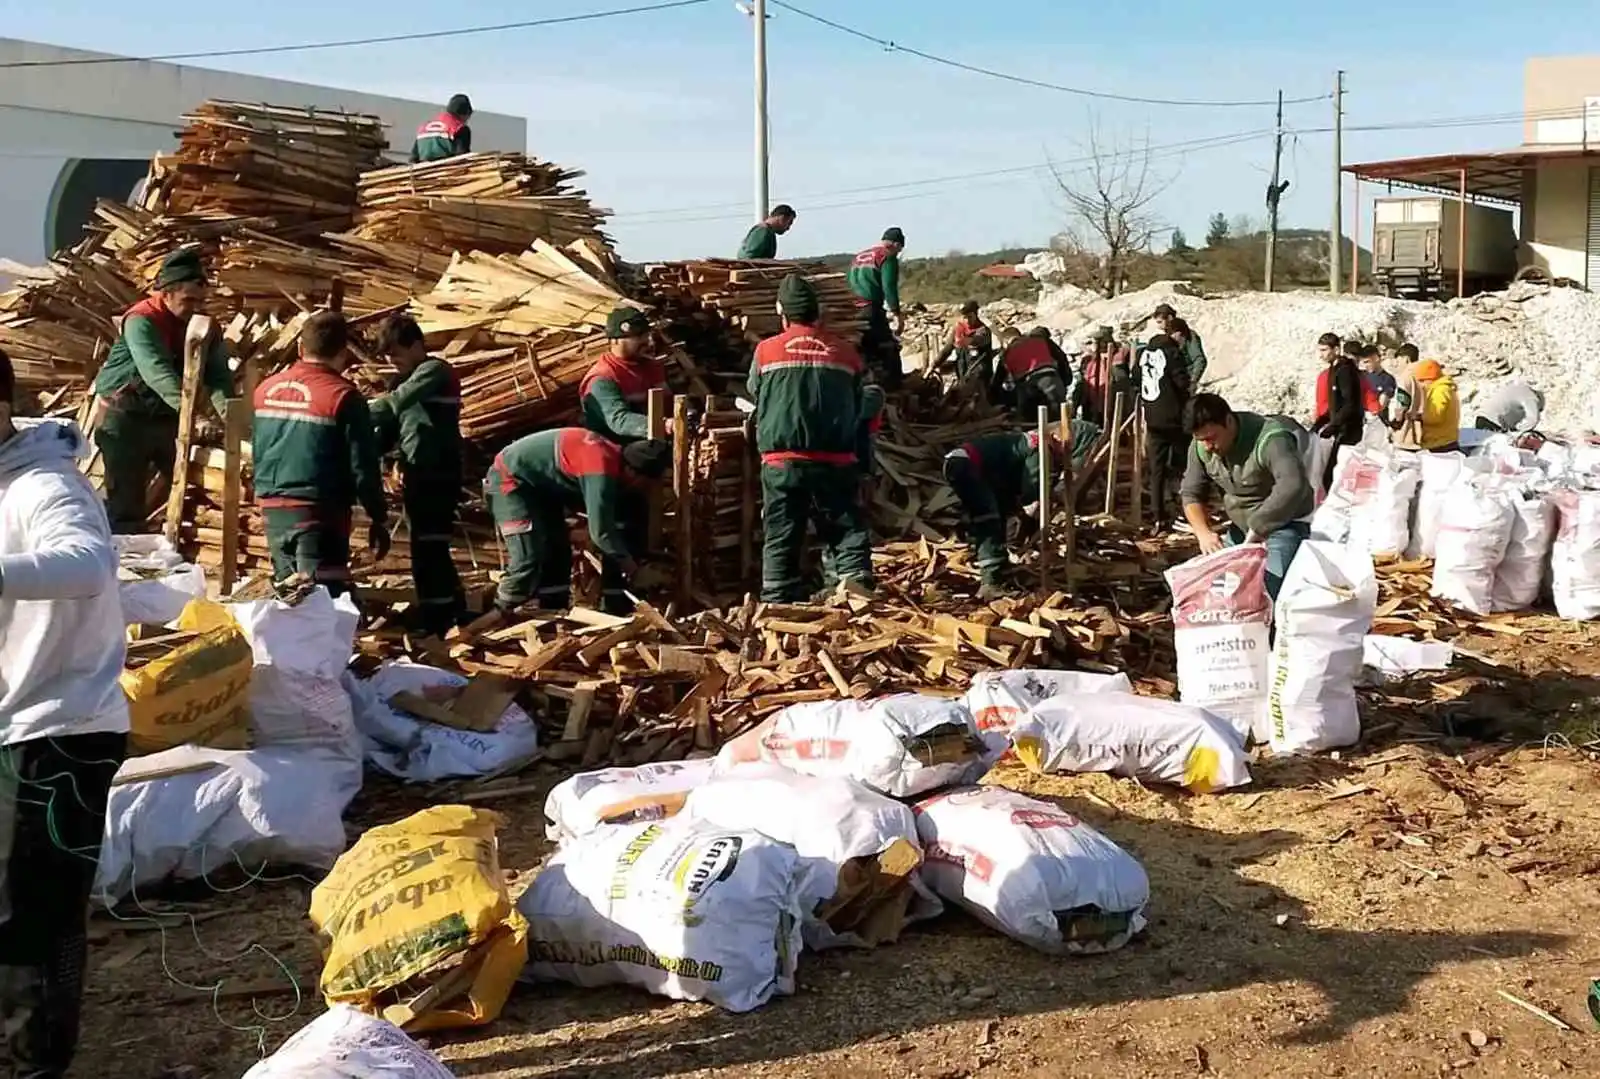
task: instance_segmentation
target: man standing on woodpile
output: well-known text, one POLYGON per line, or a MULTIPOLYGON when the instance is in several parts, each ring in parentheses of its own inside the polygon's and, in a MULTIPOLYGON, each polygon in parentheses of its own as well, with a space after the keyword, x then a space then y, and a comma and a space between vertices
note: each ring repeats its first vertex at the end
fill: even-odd
POLYGON ((848 284, 857 298, 857 306, 867 308, 868 321, 860 342, 859 352, 884 386, 891 391, 898 388, 904 376, 898 336, 902 328, 899 288, 900 256, 905 244, 905 235, 899 227, 891 227, 883 233, 881 241, 856 255, 847 274, 848 284))
POLYGON ((1005 343, 1001 356, 1002 369, 1012 381, 1018 415, 1025 420, 1034 419, 1039 405, 1049 406, 1054 417, 1067 402, 1071 363, 1070 359, 1051 337, 1048 327, 1038 325, 1023 336, 1013 327, 1003 331, 1002 339, 1005 343))
MULTIPOLYGON (((612 350, 593 365, 581 382, 580 393, 585 427, 622 446, 649 437, 647 410, 649 391, 666 386, 665 368, 650 353, 650 323, 643 313, 632 307, 622 307, 612 311, 607 320, 606 330, 612 350)), ((670 418, 666 427, 670 433, 670 418)))
POLYGON ((428 354, 419 324, 411 316, 395 315, 382 324, 377 352, 395 366, 399 382, 391 392, 375 399, 371 406, 380 455, 398 445, 403 479, 403 500, 410 532, 412 574, 423 631, 441 636, 455 626, 466 604, 451 549, 462 485, 460 382, 450 364, 428 354))
MULTIPOLYGON (((174 252, 160 266, 152 294, 124 313, 121 332, 94 382, 97 422, 93 424, 95 442, 101 453, 107 510, 114 534, 145 532, 148 515, 148 491, 152 474, 172 481, 182 397, 184 343, 189 319, 201 311, 207 285, 199 256, 193 249, 174 252)), ((232 381, 227 355, 219 335, 208 342, 202 381, 218 419, 223 418, 232 381)))
POLYGON ((1200 335, 1194 331, 1185 320, 1180 319, 1175 310, 1170 304, 1162 303, 1155 310, 1152 316, 1160 332, 1179 340, 1183 359, 1189 373, 1190 385, 1198 390, 1206 370, 1208 362, 1200 335))
POLYGON ((1171 490, 1184 474, 1186 452, 1191 438, 1185 426, 1185 410, 1191 398, 1190 368, 1185 364, 1178 341, 1166 335, 1158 335, 1146 345, 1139 358, 1140 388, 1147 434, 1149 496, 1155 532, 1163 532, 1172 521, 1171 490))
MULTIPOLYGON (((1010 519, 1022 515, 1019 539, 1038 531, 1038 493, 1041 463, 1037 431, 994 434, 973 439, 945 454, 943 475, 962 505, 967 538, 980 574, 979 598, 985 601, 998 598, 1013 588, 1005 536, 1010 519)), ((1101 432, 1098 426, 1085 421, 1070 424, 1074 467, 1080 466, 1101 432)), ((1048 426, 1052 471, 1059 467, 1066 448, 1057 423, 1048 426)))
POLYGON ((419 126, 409 159, 413 164, 441 160, 471 152, 471 130, 469 124, 473 111, 470 99, 464 94, 456 94, 450 98, 445 110, 433 119, 419 126))
POLYGON ((820 300, 814 286, 800 274, 791 274, 782 281, 778 295, 785 330, 758 344, 746 386, 754 400, 757 444, 761 459, 764 534, 762 600, 769 602, 794 602, 807 598, 800 558, 807 524, 813 523, 826 550, 825 561, 835 575, 849 586, 870 591, 873 585, 870 538, 860 497, 861 479, 858 445, 864 426, 863 363, 852 345, 821 326, 820 300))
POLYGON ((1304 429, 1290 418, 1234 411, 1221 396, 1204 392, 1193 399, 1187 427, 1192 437, 1181 489, 1185 516, 1199 541, 1202 553, 1213 553, 1222 547, 1247 542, 1265 544, 1268 550, 1266 576, 1268 594, 1275 598, 1298 548, 1309 532, 1308 518, 1314 505, 1314 492, 1303 462, 1304 429), (1220 491, 1224 510, 1232 524, 1221 536, 1211 526, 1208 514, 1209 496, 1220 491))
POLYGON ((797 212, 788 204, 779 204, 773 208, 764 220, 751 227, 739 247, 736 258, 743 260, 768 260, 777 258, 778 236, 786 234, 795 222, 797 212))
MULTIPOLYGON (((484 481, 485 498, 507 550, 509 566, 498 587, 492 621, 501 622, 515 609, 535 598, 543 611, 570 607, 572 550, 567 512, 581 509, 586 515, 590 540, 602 563, 602 610, 624 615, 633 609, 625 590, 639 567, 635 553, 643 547, 644 487, 661 476, 671 462, 672 447, 668 439, 636 441, 623 448, 591 431, 569 427, 535 433, 513 442, 497 455, 484 481)), ((486 628, 482 619, 473 628, 486 628)))
POLYGON ((936 372, 953 354, 955 358, 957 378, 962 383, 977 382, 987 395, 994 380, 995 350, 992 332, 982 321, 978 301, 970 300, 962 305, 960 318, 931 366, 931 372, 936 372))
POLYGON ((348 590, 352 509, 358 502, 369 516, 368 545, 378 561, 386 555, 390 544, 380 462, 369 408, 356 386, 342 375, 349 359, 347 322, 339 312, 323 311, 308 318, 300 334, 298 362, 262 381, 256 390, 252 440, 255 496, 261 512, 277 581, 301 571, 337 596, 348 590))
POLYGON ((78 466, 84 443, 74 426, 50 420, 12 421, 14 373, 9 359, 0 351, 0 585, 0 761, 6 782, 0 784, 0 1018, 4 1018, 0 1054, 10 1076, 65 1077, 77 1047, 91 893, 103 836, 108 793, 125 752, 130 713, 119 680, 125 661, 125 639, 115 551, 105 511, 78 466))

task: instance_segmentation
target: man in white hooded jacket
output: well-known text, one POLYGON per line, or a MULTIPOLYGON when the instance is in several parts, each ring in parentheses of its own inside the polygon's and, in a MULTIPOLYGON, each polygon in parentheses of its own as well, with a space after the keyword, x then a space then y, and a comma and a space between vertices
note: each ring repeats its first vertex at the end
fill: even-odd
POLYGON ((74 425, 56 422, 12 420, 14 373, 9 359, 0 351, 0 1033, 0 1063, 10 1063, 8 1075, 39 1078, 64 1076, 76 1048, 86 944, 86 922, 111 782, 124 754, 130 718, 119 680, 125 658, 125 635, 110 526, 100 501, 75 464, 84 442, 74 425))

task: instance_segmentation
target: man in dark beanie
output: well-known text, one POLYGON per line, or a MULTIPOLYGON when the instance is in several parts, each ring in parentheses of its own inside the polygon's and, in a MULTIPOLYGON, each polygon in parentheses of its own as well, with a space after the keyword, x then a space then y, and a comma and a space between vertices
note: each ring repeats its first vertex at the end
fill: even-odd
POLYGON ((611 343, 610 351, 589 370, 580 384, 580 395, 585 427, 621 445, 649 437, 647 411, 649 391, 666 386, 665 368, 651 355, 650 322, 637 308, 625 306, 612 311, 607 320, 606 331, 611 343))
POLYGON ((857 305, 866 309, 867 325, 861 338, 860 351, 887 389, 896 389, 902 380, 903 369, 897 337, 902 328, 899 289, 899 256, 905 245, 905 235, 899 227, 892 227, 884 231, 881 241, 856 255, 847 274, 848 283, 857 298, 857 305))
POLYGON ((623 448, 593 432, 569 427, 534 433, 512 443, 497 455, 484 480, 484 496, 507 550, 508 567, 498 586, 494 612, 472 624, 471 631, 480 633, 532 599, 545 611, 569 607, 572 552, 566 513, 582 509, 586 516, 590 540, 602 563, 602 608, 609 613, 623 614, 633 609, 625 590, 638 568, 636 552, 643 548, 644 489, 665 471, 671 460, 671 441, 663 439, 634 442, 623 448))
MULTIPOLYGON (((182 389, 184 342, 190 318, 201 311, 207 285, 198 253, 188 248, 171 254, 161 265, 152 294, 124 312, 121 333, 95 379, 94 438, 101 453, 108 516, 115 534, 144 532, 149 512, 147 494, 152 474, 172 480, 182 389)), ((207 346, 203 382, 219 420, 223 417, 233 379, 220 335, 213 335, 207 346)))
POLYGON ((808 522, 813 524, 825 548, 824 562, 838 579, 860 589, 872 588, 870 539, 860 501, 859 441, 865 427, 861 357, 852 345, 820 325, 820 302, 814 286, 800 274, 791 274, 780 284, 778 299, 785 330, 758 344, 746 386, 755 403, 757 449, 761 456, 764 537, 762 599, 771 603, 805 600, 807 591, 801 570, 802 548, 808 522))
POLYGON ((456 94, 450 98, 445 110, 433 119, 419 126, 410 157, 411 163, 431 162, 471 152, 471 130, 468 125, 473 113, 471 101, 465 94, 456 94))
POLYGON ((987 389, 994 378, 995 347, 991 331, 982 321, 978 301, 968 300, 961 308, 960 318, 929 369, 930 373, 936 373, 953 353, 955 358, 957 379, 961 382, 973 381, 987 389))

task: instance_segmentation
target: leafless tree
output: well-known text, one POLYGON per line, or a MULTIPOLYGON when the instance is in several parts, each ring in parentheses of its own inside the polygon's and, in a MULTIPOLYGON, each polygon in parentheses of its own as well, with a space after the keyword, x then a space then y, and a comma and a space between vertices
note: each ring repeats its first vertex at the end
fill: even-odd
POLYGON ((1152 152, 1148 136, 1122 144, 1101 134, 1097 121, 1090 120, 1084 164, 1071 170, 1051 161, 1050 166, 1071 222, 1065 233, 1083 246, 1099 253, 1101 261, 1099 287, 1106 297, 1116 296, 1126 285, 1130 261, 1149 250, 1155 238, 1167 230, 1153 204, 1171 184, 1171 178, 1159 175, 1152 165, 1152 152))

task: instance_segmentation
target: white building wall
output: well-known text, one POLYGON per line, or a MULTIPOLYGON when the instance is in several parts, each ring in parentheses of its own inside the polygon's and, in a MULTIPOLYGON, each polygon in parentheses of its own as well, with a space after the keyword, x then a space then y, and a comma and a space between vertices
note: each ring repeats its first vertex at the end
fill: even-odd
POLYGON ((1534 226, 1531 242, 1536 264, 1554 276, 1568 277, 1583 283, 1587 275, 1587 255, 1589 180, 1588 162, 1562 162, 1541 164, 1536 172, 1534 226))
MULTIPOLYGON (((0 69, 0 258, 34 266, 46 260, 47 213, 57 181, 74 159, 144 160, 175 148, 183 114, 209 98, 291 106, 312 106, 378 115, 387 123, 392 154, 407 155, 416 128, 439 112, 443 102, 422 102, 188 66, 131 60, 124 63, 0 69)), ((526 120, 506 115, 477 111, 471 122, 475 150, 526 150, 526 120)), ((0 64, 29 60, 63 60, 106 55, 0 37, 0 64)))

